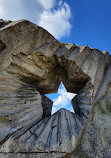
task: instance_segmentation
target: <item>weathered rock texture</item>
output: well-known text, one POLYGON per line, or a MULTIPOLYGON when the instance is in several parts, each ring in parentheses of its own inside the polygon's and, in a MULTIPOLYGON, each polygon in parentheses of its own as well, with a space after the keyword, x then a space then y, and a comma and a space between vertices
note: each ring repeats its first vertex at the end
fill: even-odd
POLYGON ((42 158, 46 157, 53 158, 51 157, 59 158, 64 156, 73 158, 110 158, 111 156, 111 99, 111 56, 106 52, 102 52, 96 49, 89 48, 88 46, 76 46, 73 44, 65 44, 58 41, 55 38, 42 28, 25 20, 21 20, 19 21, 11 22, 0 29, 0 158, 42 158), (72 105, 76 113, 72 113, 65 109, 61 109, 53 115, 51 117, 52 102, 43 94, 56 92, 62 81, 68 91, 78 94, 72 99, 72 105))
POLYGON ((8 24, 12 22, 12 21, 7 20, 9 21, 1 19, 0 20, 0 28, 1 28, 8 24))

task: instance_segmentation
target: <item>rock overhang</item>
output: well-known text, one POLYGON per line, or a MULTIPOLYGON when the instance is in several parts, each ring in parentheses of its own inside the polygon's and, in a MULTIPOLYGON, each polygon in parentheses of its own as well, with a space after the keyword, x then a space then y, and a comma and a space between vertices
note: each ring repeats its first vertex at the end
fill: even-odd
POLYGON ((36 86, 36 83, 41 85, 37 85, 39 91, 43 94, 49 93, 56 92, 58 88, 61 81, 63 82, 66 88, 69 92, 73 92, 77 93, 85 84, 88 80, 88 76, 83 74, 83 73, 76 65, 72 60, 72 63, 65 58, 69 55, 70 50, 79 48, 79 47, 72 45, 71 48, 63 44, 56 40, 56 39, 43 29, 25 20, 19 20, 21 21, 13 22, 11 23, 2 28, 0 32, 1 36, 1 40, 7 45, 7 47, 2 53, 5 55, 1 56, 1 64, 1 65, 6 66, 6 69, 11 66, 21 70, 26 73, 20 75, 18 76, 22 79, 26 79, 26 81, 30 80, 29 81, 36 86), (73 71, 75 72, 72 72, 68 71, 69 67, 73 67, 73 71), (75 86, 79 85, 81 87, 70 87, 75 85, 75 86), (6 63, 2 58, 3 58, 7 61, 7 64, 3 64, 6 63), (8 57, 4 54, 8 53, 8 57), (43 42, 39 39, 44 39, 43 42), (36 38, 38 39, 34 40, 35 36, 36 38), (72 82, 68 84, 67 82, 72 82), (37 34, 38 37, 36 37, 36 34, 37 34), (82 80, 82 81, 79 82, 79 80, 82 80), (10 39, 10 43, 9 45, 9 41, 10 39), (25 31, 23 30, 26 29, 25 31), (62 56, 61 54, 62 51, 62 56), (46 84, 46 89, 45 87, 46 84), (69 87, 67 86, 70 85, 69 87), (80 75, 80 79, 79 78, 80 75))

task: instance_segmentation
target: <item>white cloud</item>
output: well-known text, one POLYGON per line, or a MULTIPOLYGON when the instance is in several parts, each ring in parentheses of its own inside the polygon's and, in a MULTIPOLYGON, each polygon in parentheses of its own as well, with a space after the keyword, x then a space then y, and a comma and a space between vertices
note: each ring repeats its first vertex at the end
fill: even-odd
POLYGON ((7 20, 16 20, 25 19, 29 20, 33 22, 35 22, 39 19, 40 15, 44 10, 44 8, 35 0, 28 0, 30 1, 24 0, 0 0, 0 6, 2 10, 1 11, 0 17, 7 20))
MULTIPOLYGON (((59 110, 57 109, 64 108, 65 108, 66 105, 70 105, 70 103, 72 99, 76 94, 67 92, 63 84, 62 83, 62 88, 59 88, 58 91, 59 96, 55 99, 53 99, 53 103, 52 114, 56 112, 57 111, 59 110)), ((70 111, 74 111, 73 110, 72 106, 68 108, 70 111)))
POLYGON ((57 111, 55 107, 53 105, 52 110, 52 114, 56 112, 57 111))
POLYGON ((50 9, 54 7, 56 0, 35 0, 38 2, 46 9, 50 9))
POLYGON ((71 15, 71 11, 69 5, 61 0, 57 1, 59 0, 0 0, 0 18, 2 18, 6 20, 13 20, 26 19, 37 24, 41 26, 47 30, 53 35, 57 38, 59 39, 64 36, 67 36, 69 33, 71 29, 70 19, 71 15))
POLYGON ((61 3, 60 5, 60 2, 57 10, 53 9, 55 10, 46 10, 40 15, 39 24, 41 26, 47 30, 57 38, 61 38, 62 37, 68 35, 71 29, 71 25, 69 21, 70 19, 71 13, 69 5, 66 3, 61 3))

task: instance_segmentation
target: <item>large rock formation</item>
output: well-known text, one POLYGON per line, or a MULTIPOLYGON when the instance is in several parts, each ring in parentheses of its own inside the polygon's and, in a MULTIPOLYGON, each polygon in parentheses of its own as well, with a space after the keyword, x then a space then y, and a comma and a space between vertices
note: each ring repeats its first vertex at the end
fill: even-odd
POLYGON ((0 29, 0 158, 22 158, 42 158, 46 157, 53 158, 51 157, 59 158, 64 156, 74 158, 111 158, 111 125, 110 121, 111 117, 111 58, 107 52, 102 52, 96 49, 89 48, 88 46, 77 46, 73 44, 65 44, 58 41, 44 29, 25 20, 21 20, 19 21, 11 22, 0 29), (44 94, 56 92, 61 82, 63 82, 68 92, 72 92, 77 94, 72 100, 72 105, 75 111, 75 114, 62 108, 51 117, 52 102, 44 94))

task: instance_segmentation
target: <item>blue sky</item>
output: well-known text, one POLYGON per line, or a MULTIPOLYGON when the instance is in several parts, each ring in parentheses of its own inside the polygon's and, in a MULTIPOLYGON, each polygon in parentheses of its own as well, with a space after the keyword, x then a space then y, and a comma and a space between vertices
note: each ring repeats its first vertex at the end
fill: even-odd
POLYGON ((60 108, 64 108, 70 110, 72 112, 74 112, 74 110, 71 104, 71 102, 72 98, 77 94, 67 92, 62 82, 61 83, 60 85, 57 93, 49 94, 45 95, 53 101, 52 114, 59 110, 60 108))
POLYGON ((66 2, 68 3, 71 9, 71 16, 70 23, 72 24, 72 28, 70 32, 70 36, 66 38, 67 37, 63 37, 61 40, 61 41, 66 42, 73 42, 79 45, 87 45, 91 47, 100 49, 102 51, 107 50, 110 54, 111 52, 111 0, 67 0, 66 2))
MULTIPOLYGON (((90 47, 96 48, 101 50, 102 51, 107 50, 110 54, 111 52, 111 0, 56 0, 0 0, 0 18, 6 19, 9 20, 13 20, 26 19, 37 24, 41 26, 47 30, 59 40, 62 42, 67 43, 74 43, 77 45, 87 45, 90 47)), ((54 101, 53 112, 59 108, 63 107, 63 105, 66 109, 68 107, 71 111, 71 104, 69 103, 71 99, 72 94, 67 94, 62 84, 61 84, 57 94, 52 94, 47 96, 50 98, 54 101), (67 105, 64 103, 66 101, 67 105), (60 101, 63 100, 63 102, 60 101)))

